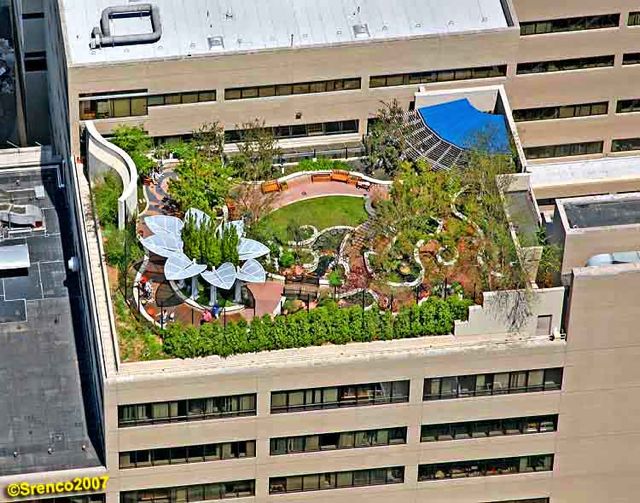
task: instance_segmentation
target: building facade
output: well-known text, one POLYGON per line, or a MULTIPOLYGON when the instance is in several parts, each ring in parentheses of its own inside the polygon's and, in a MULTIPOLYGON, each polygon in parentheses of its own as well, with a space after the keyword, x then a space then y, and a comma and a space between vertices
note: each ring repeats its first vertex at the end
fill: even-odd
MULTIPOLYGON (((407 110, 419 90, 450 90, 502 84, 506 90, 541 211, 556 212, 554 198, 609 192, 614 187, 638 191, 640 174, 617 164, 618 179, 602 163, 599 173, 580 178, 556 178, 543 172, 549 158, 623 156, 638 148, 640 97, 635 90, 640 60, 633 38, 640 18, 632 1, 540 1, 486 2, 487 15, 481 14, 464 30, 329 44, 302 44, 304 30, 292 37, 291 46, 211 54, 196 53, 203 41, 211 51, 220 40, 180 40, 181 56, 158 56, 162 40, 153 44, 154 58, 140 56, 152 46, 139 45, 128 54, 122 47, 89 47, 89 35, 108 2, 98 2, 77 19, 70 13, 80 2, 45 2, 52 141, 67 163, 62 171, 73 198, 71 222, 80 230, 74 244, 82 263, 84 309, 91 313, 87 324, 96 339, 89 343, 104 456, 102 466, 0 477, 3 486, 16 481, 57 482, 80 476, 110 476, 106 491, 79 491, 110 503, 167 503, 237 498, 257 502, 285 501, 483 503, 630 503, 638 500, 638 381, 635 298, 640 288, 640 268, 636 262, 583 267, 585 256, 640 249, 635 227, 610 225, 594 239, 575 237, 564 273, 564 288, 537 289, 518 331, 512 328, 506 315, 514 299, 489 294, 449 336, 300 349, 230 357, 121 363, 99 237, 91 216, 89 186, 74 168, 73 155, 79 155, 82 120, 92 120, 105 135, 117 124, 141 124, 152 136, 165 140, 186 135, 205 122, 220 121, 231 132, 255 117, 276 129, 285 147, 359 143, 381 102, 397 99, 407 110), (76 30, 86 38, 76 43, 76 30)), ((367 16, 365 1, 361 12, 355 2, 347 16, 367 16)), ((235 22, 243 13, 229 10, 222 22, 235 22)), ((374 34, 374 22, 358 23, 374 34)), ((571 171, 556 164, 553 173, 571 171)))

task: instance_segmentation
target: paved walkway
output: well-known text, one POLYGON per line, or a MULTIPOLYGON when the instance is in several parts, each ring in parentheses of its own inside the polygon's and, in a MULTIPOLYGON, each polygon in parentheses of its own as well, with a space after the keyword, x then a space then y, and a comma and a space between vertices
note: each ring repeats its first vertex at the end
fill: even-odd
POLYGON ((334 181, 320 182, 312 182, 309 176, 289 182, 287 189, 276 194, 273 203, 273 208, 276 209, 298 201, 319 197, 333 195, 340 195, 365 197, 368 193, 368 191, 346 183, 334 181))

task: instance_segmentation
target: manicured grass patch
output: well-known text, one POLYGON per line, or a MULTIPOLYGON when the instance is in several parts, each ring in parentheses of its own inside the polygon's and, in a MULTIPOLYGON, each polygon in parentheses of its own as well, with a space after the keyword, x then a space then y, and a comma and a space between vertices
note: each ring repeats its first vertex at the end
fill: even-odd
POLYGON ((302 225, 313 225, 319 230, 338 225, 358 226, 369 218, 364 208, 364 199, 359 197, 337 196, 329 196, 297 202, 279 209, 267 216, 263 221, 278 233, 286 233, 291 226, 298 227, 302 225))
POLYGON ((420 305, 402 309, 395 317, 391 312, 374 309, 365 312, 358 306, 340 309, 335 304, 319 307, 308 312, 304 310, 288 316, 278 316, 273 319, 268 316, 253 319, 251 323, 244 321, 225 325, 218 323, 208 323, 198 327, 186 327, 175 324, 170 325, 164 333, 163 348, 166 354, 180 358, 190 358, 217 355, 224 357, 234 354, 248 353, 289 348, 297 348, 327 344, 339 344, 408 338, 422 336, 451 334, 454 327, 454 320, 466 320, 471 301, 452 296, 444 300, 438 297, 431 297, 420 305))

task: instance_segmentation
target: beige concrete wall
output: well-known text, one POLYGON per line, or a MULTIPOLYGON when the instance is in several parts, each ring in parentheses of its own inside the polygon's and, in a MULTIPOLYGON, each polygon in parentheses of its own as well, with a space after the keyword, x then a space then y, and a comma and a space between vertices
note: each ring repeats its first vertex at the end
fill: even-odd
POLYGON ((553 452, 556 433, 509 437, 420 444, 420 424, 556 413, 560 404, 560 391, 431 402, 422 402, 423 382, 425 377, 559 366, 564 365, 564 342, 540 338, 528 344, 503 339, 484 346, 470 345, 466 350, 454 349, 408 354, 399 351, 389 355, 373 370, 369 358, 349 356, 328 359, 321 365, 306 365, 292 360, 285 368, 272 366, 245 368, 232 374, 164 375, 159 386, 158 375, 127 375, 127 363, 122 366, 121 375, 111 389, 111 399, 123 403, 252 392, 258 395, 258 416, 117 429, 115 408, 109 411, 109 468, 113 478, 109 491, 126 490, 248 478, 257 478, 255 502, 279 499, 290 501, 408 501, 461 502, 493 501, 498 494, 516 497, 548 495, 550 474, 529 474, 500 477, 487 481, 417 482, 417 466, 421 463, 489 458, 553 452), (269 411, 271 390, 303 388, 402 379, 410 379, 410 403, 271 415, 269 411), (257 458, 137 469, 117 470, 117 451, 234 440, 257 439, 257 458), (405 465, 405 481, 403 485, 274 496, 268 496, 268 478, 274 476, 367 468, 405 465), (269 457, 269 441, 271 437, 386 427, 408 426, 408 444, 402 445, 269 457))
POLYGON ((636 265, 618 265, 606 267, 594 267, 574 270, 573 285, 568 322, 567 350, 557 445, 557 467, 561 477, 554 477, 552 491, 554 503, 602 501, 614 503, 631 503, 637 500, 640 444, 638 434, 638 409, 640 402, 640 374, 637 332, 638 321, 637 300, 640 289, 640 267, 636 265))
MULTIPOLYGON (((515 59, 518 41, 518 28, 381 43, 377 42, 331 48, 316 48, 237 55, 231 55, 103 66, 73 67, 69 68, 69 97, 72 134, 77 141, 78 97, 80 93, 147 88, 152 93, 217 89, 218 102, 150 108, 149 117, 98 121, 97 126, 102 133, 108 131, 114 123, 142 123, 153 136, 189 133, 204 122, 218 120, 229 128, 256 117, 265 119, 270 125, 321 122, 348 119, 360 119, 361 135, 365 132, 367 118, 374 116, 382 100, 398 99, 407 107, 419 85, 368 90, 369 76, 374 75, 504 64, 515 59), (362 77, 362 89, 320 94, 240 100, 224 103, 224 88, 313 81, 347 77, 362 77), (302 112, 302 119, 295 120, 296 112, 302 112), (477 47, 488 47, 487 51, 478 52, 477 47)), ((433 88, 452 88, 503 82, 503 78, 436 84, 433 88)))

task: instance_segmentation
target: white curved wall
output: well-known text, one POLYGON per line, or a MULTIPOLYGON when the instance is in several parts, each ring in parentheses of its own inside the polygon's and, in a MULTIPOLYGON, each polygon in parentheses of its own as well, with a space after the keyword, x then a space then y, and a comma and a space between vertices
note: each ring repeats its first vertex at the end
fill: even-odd
POLYGON ((137 185, 138 173, 134 162, 126 152, 108 141, 97 131, 93 122, 89 121, 85 123, 87 134, 87 167, 90 179, 94 180, 109 169, 115 170, 122 180, 124 190, 118 200, 118 225, 120 229, 124 228, 127 219, 133 218, 137 213, 137 185))

